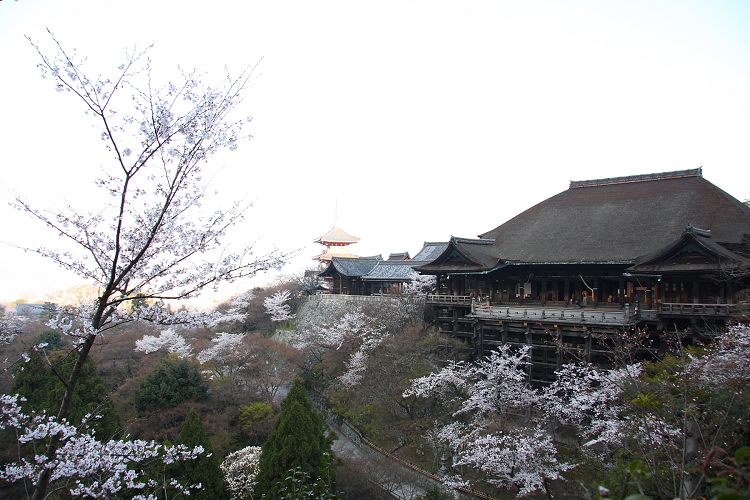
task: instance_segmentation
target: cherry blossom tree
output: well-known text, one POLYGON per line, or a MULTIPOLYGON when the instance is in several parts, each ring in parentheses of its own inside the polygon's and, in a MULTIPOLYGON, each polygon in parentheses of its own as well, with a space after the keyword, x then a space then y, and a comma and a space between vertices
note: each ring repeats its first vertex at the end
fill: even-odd
POLYGON ((708 346, 684 348, 680 335, 676 335, 671 353, 658 360, 645 364, 643 376, 631 381, 628 396, 632 402, 626 417, 631 423, 628 433, 630 441, 626 443, 631 454, 653 471, 651 478, 661 498, 698 498, 705 483, 712 453, 718 449, 734 452, 750 432, 747 416, 750 412, 750 328, 746 325, 736 325, 716 335, 708 346))
POLYGON ((352 336, 365 329, 370 319, 364 313, 361 308, 355 308, 345 311, 342 315, 337 315, 329 321, 310 325, 306 328, 298 332, 297 336, 293 340, 292 345, 302 350, 313 351, 318 351, 332 349, 340 349, 352 336))
POLYGON ((458 459, 453 466, 469 465, 488 474, 487 482, 501 488, 518 487, 518 497, 546 488, 545 479, 554 480, 559 478, 561 473, 573 467, 571 464, 558 462, 557 451, 550 435, 541 428, 534 426, 493 430, 473 428, 459 424, 452 424, 441 429, 439 437, 447 442, 458 454, 458 459))
POLYGON ((296 316, 291 313, 291 306, 287 303, 291 298, 291 294, 289 290, 282 290, 273 294, 272 296, 265 298, 264 305, 273 322, 278 322, 287 321, 292 319, 296 316))
MULTIPOLYGON (((63 209, 40 209, 19 194, 12 194, 16 208, 50 228, 68 243, 68 251, 57 250, 62 246, 26 248, 95 284, 100 291, 96 300, 50 322, 75 338, 75 367, 64 381, 66 389, 55 421, 62 422, 68 415, 81 370, 96 339, 122 322, 145 320, 166 324, 203 324, 210 319, 184 312, 173 315, 164 309, 161 300, 192 297, 207 287, 282 265, 286 256, 277 252, 259 256, 249 247, 238 253, 222 253, 209 261, 210 252, 219 250, 226 231, 241 220, 248 205, 239 202, 205 215, 201 208, 207 201, 207 186, 202 168, 212 156, 223 149, 235 149, 242 137, 243 120, 231 118, 254 74, 252 68, 215 86, 204 84, 198 72, 183 73, 180 83, 155 84, 146 51, 129 51, 111 78, 87 76, 86 60, 64 49, 52 34, 55 55, 49 55, 32 42, 39 55, 42 75, 52 81, 56 90, 74 96, 97 126, 105 149, 111 160, 95 183, 109 201, 91 212, 69 204, 63 209), (154 305, 128 312, 126 304, 136 298, 155 301, 154 305)), ((47 496, 50 479, 57 473, 50 466, 39 468, 33 498, 39 500, 47 496)), ((59 432, 50 434, 44 463, 55 464, 66 434, 59 432)))
POLYGON ((603 369, 590 364, 571 363, 556 372, 556 381, 545 388, 539 402, 539 407, 546 415, 552 429, 557 425, 571 426, 575 428, 584 443, 583 450, 596 450, 595 445, 600 445, 598 449, 600 455, 622 445, 626 423, 623 417, 627 410, 627 402, 623 400, 626 384, 642 375, 643 369, 640 363, 628 365, 620 369, 603 369))
POLYGON ((181 358, 186 359, 192 357, 192 346, 188 344, 183 336, 178 333, 174 327, 161 331, 158 336, 145 335, 142 339, 135 341, 135 352, 143 352, 147 354, 158 351, 165 348, 170 354, 175 354, 181 358))
POLYGON ((232 494, 232 500, 240 500, 251 499, 254 488, 256 483, 255 479, 257 475, 261 452, 261 447, 255 446, 249 446, 227 455, 221 466, 226 481, 232 494))
POLYGON ((319 361, 327 351, 339 350, 346 345, 345 350, 351 353, 349 359, 345 362, 346 370, 337 379, 346 386, 352 387, 358 384, 366 370, 369 353, 379 345, 390 334, 382 323, 380 319, 366 313, 362 307, 348 310, 341 315, 326 323, 310 325, 303 330, 298 332, 291 345, 313 357, 319 361))
MULTIPOLYGON (((451 362, 441 369, 414 380, 402 397, 429 401, 436 427, 424 433, 427 440, 446 445, 455 453, 455 464, 486 472, 488 481, 500 487, 517 486, 519 495, 546 487, 544 480, 558 478, 576 463, 597 463, 612 472, 614 463, 629 463, 630 474, 640 473, 638 480, 655 498, 699 498, 711 474, 729 474, 731 469, 719 459, 738 451, 750 434, 750 354, 750 327, 738 324, 714 336, 710 344, 685 347, 682 336, 675 334, 669 352, 653 359, 635 362, 637 350, 642 352, 649 335, 642 332, 619 332, 613 335, 613 366, 607 368, 583 363, 568 363, 556 372, 556 382, 534 391, 526 383, 527 347, 514 351, 506 344, 485 358, 471 363, 451 362), (576 431, 579 445, 564 441, 571 463, 559 462, 555 433, 576 431)), ((447 476, 446 485, 468 485, 466 480, 458 476, 447 476)), ((625 477, 610 476, 613 484, 629 482, 625 477)))
POLYGON ((537 402, 539 398, 538 392, 528 386, 525 368, 530 347, 526 346, 515 351, 506 343, 494 351, 486 358, 468 364, 461 362, 449 364, 441 370, 413 380, 410 388, 403 393, 404 397, 414 396, 421 397, 435 396, 445 403, 454 406, 453 417, 464 415, 469 416, 478 425, 490 420, 503 426, 512 410, 524 409, 537 402))
POLYGON ((544 488, 544 479, 555 479, 571 465, 557 461, 557 451, 550 435, 539 426, 509 426, 510 414, 522 414, 540 400, 539 392, 529 387, 525 368, 528 363, 529 345, 514 351, 507 343, 494 351, 486 358, 470 363, 451 363, 441 370, 413 380, 411 387, 403 392, 403 397, 437 398, 441 405, 452 409, 437 430, 437 436, 455 452, 458 458, 456 465, 470 465, 488 474, 488 482, 499 487, 518 486, 518 494, 522 495, 544 488))
POLYGON ((159 492, 166 488, 188 493, 191 488, 200 488, 200 485, 185 485, 155 472, 169 466, 177 461, 197 459, 204 451, 201 447, 167 446, 140 440, 133 441, 111 440, 106 442, 98 441, 92 433, 86 433, 86 419, 79 427, 45 414, 25 414, 18 404, 18 396, 2 395, 0 399, 0 429, 17 431, 19 444, 31 443, 36 451, 32 456, 0 467, 0 479, 12 481, 38 477, 45 471, 50 472, 50 481, 54 481, 58 489, 67 489, 73 497, 86 498, 107 498, 127 492, 135 499, 154 500, 160 497, 159 492), (51 460, 42 451, 47 443, 56 435, 58 439, 58 451, 51 460))
POLYGON ((13 322, 13 315, 7 312, 5 305, 0 304, 0 343, 12 343, 15 338, 15 332, 13 322))
POLYGON ((750 328, 746 325, 733 325, 713 342, 702 355, 697 355, 688 353, 690 373, 697 378, 699 384, 706 390, 715 390, 731 388, 733 390, 741 388, 750 384, 750 328))
MULTIPOLYGON (((232 392, 239 386, 249 391, 256 397, 272 404, 283 387, 288 386, 293 382, 299 370, 299 351, 285 344, 258 334, 231 333, 219 332, 214 335, 211 346, 199 352, 194 358, 203 365, 204 371, 213 381, 227 381, 232 392)), ((161 332, 158 336, 145 335, 142 339, 136 341, 135 350, 147 353, 163 350, 173 353, 184 359, 192 359, 192 345, 187 342, 184 336, 176 332, 174 327, 161 332)))
POLYGON ((437 282, 436 276, 432 275, 426 275, 420 274, 415 271, 413 272, 411 282, 405 283, 405 293, 414 295, 421 298, 425 298, 427 294, 435 293, 437 282))
POLYGON ((245 334, 237 334, 221 332, 216 334, 212 340, 212 346, 200 352, 196 358, 200 363, 206 366, 212 374, 212 378, 227 380, 233 388, 237 385, 239 373, 244 369, 248 363, 252 362, 247 344, 245 342, 245 334))
POLYGON ((253 290, 249 290, 232 297, 229 301, 228 308, 216 319, 216 324, 231 322, 239 322, 244 321, 247 315, 247 310, 255 296, 253 290))

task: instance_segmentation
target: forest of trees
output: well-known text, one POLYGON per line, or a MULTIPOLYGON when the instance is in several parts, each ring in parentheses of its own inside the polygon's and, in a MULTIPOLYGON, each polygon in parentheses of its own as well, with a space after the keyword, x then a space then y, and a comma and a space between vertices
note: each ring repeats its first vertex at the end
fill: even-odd
MULTIPOLYGON (((564 366, 553 385, 534 388, 527 383, 528 352, 501 348, 485 359, 471 361, 466 345, 436 332, 424 319, 424 306, 412 297, 348 306, 318 322, 296 321, 304 297, 298 280, 289 279, 242 294, 219 306, 227 319, 210 328, 162 327, 135 323, 119 326, 118 334, 97 346, 81 375, 71 422, 93 412, 103 416, 87 424, 100 438, 128 435, 132 439, 210 449, 217 462, 186 470, 212 470, 222 485, 210 498, 256 498, 261 491, 269 498, 280 498, 281 479, 289 479, 301 493, 343 498, 367 498, 360 464, 339 462, 331 455, 331 430, 306 397, 308 392, 327 405, 329 412, 347 420, 374 443, 434 472, 445 466, 444 456, 453 457, 444 479, 444 487, 466 487, 497 496, 516 496, 540 491, 586 498, 587 494, 602 495, 604 485, 613 497, 636 493, 655 498, 685 498, 696 493, 715 498, 744 498, 747 494, 750 398, 750 330, 741 323, 717 334, 710 345, 684 348, 677 337, 674 351, 654 361, 634 358, 643 338, 636 332, 621 332, 612 345, 614 367, 606 369, 575 362, 564 366), (271 339, 275 328, 281 324, 295 332, 289 345, 271 339), (185 426, 196 427, 198 422, 200 438, 185 439, 185 426), (266 330, 244 331, 246 324, 264 325, 266 330), (305 458, 308 448, 319 460, 305 458), (302 446, 301 438, 315 441, 302 446)), ((65 374, 71 367, 70 340, 53 335, 42 321, 28 321, 14 342, 3 346, 7 354, 45 339, 57 346, 32 349, 10 368, 4 392, 24 396, 20 412, 54 410, 65 374)), ((11 464, 32 451, 12 445, 17 435, 4 435, 3 463, 11 464)), ((161 466, 189 487, 195 474, 161 466)), ((3 489, 10 495, 25 496, 17 481, 3 489)))

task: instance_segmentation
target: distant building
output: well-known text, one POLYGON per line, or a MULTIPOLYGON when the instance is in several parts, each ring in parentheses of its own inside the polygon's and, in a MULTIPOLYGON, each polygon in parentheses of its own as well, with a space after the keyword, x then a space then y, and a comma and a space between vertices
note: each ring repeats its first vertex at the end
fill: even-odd
POLYGON ((57 311, 57 304, 50 302, 46 302, 42 303, 17 303, 15 311, 17 316, 40 316, 44 315, 53 316, 57 311))
POLYGON ((401 253, 391 253, 388 258, 389 261, 406 261, 410 260, 410 257, 409 252, 405 252, 401 253))
POLYGON ((428 263, 438 256, 447 247, 447 243, 426 243, 413 259, 409 259, 408 252, 390 254, 389 259, 384 261, 381 255, 370 257, 346 257, 334 256, 323 271, 318 274, 329 283, 331 293, 346 295, 377 295, 402 293, 405 285, 413 280, 415 273, 414 268, 428 263))
POLYGON ((325 264, 329 263, 332 257, 359 257, 350 253, 349 246, 360 241, 360 238, 352 236, 347 233, 339 227, 334 227, 322 236, 313 241, 325 246, 325 250, 319 255, 313 257, 313 260, 317 260, 325 264))

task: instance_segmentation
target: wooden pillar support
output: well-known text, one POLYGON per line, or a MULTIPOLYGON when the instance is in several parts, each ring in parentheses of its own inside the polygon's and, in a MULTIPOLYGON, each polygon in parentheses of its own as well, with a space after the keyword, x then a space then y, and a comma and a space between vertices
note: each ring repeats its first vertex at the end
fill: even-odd
POLYGON ((601 295, 601 290, 599 287, 599 276, 595 274, 594 277, 594 288, 591 292, 591 302, 593 302, 595 308, 599 303, 599 298, 601 295))
POLYGON ((530 347, 528 358, 529 363, 527 366, 527 380, 530 384, 532 377, 532 368, 533 364, 531 362, 532 352, 533 350, 532 333, 531 334, 532 327, 530 323, 526 325, 526 342, 530 347))
POLYGON ((563 344, 563 332, 562 327, 558 325, 556 327, 558 339, 556 350, 556 371, 558 371, 563 367, 564 354, 562 346, 563 344))

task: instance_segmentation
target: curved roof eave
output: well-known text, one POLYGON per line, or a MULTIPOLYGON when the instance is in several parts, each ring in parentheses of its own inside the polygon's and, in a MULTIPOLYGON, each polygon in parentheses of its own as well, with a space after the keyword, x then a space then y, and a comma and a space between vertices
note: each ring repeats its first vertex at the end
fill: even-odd
POLYGON ((350 235, 340 228, 336 226, 334 227, 322 236, 314 240, 315 243, 348 243, 352 244, 360 241, 360 238, 356 237, 350 235))

